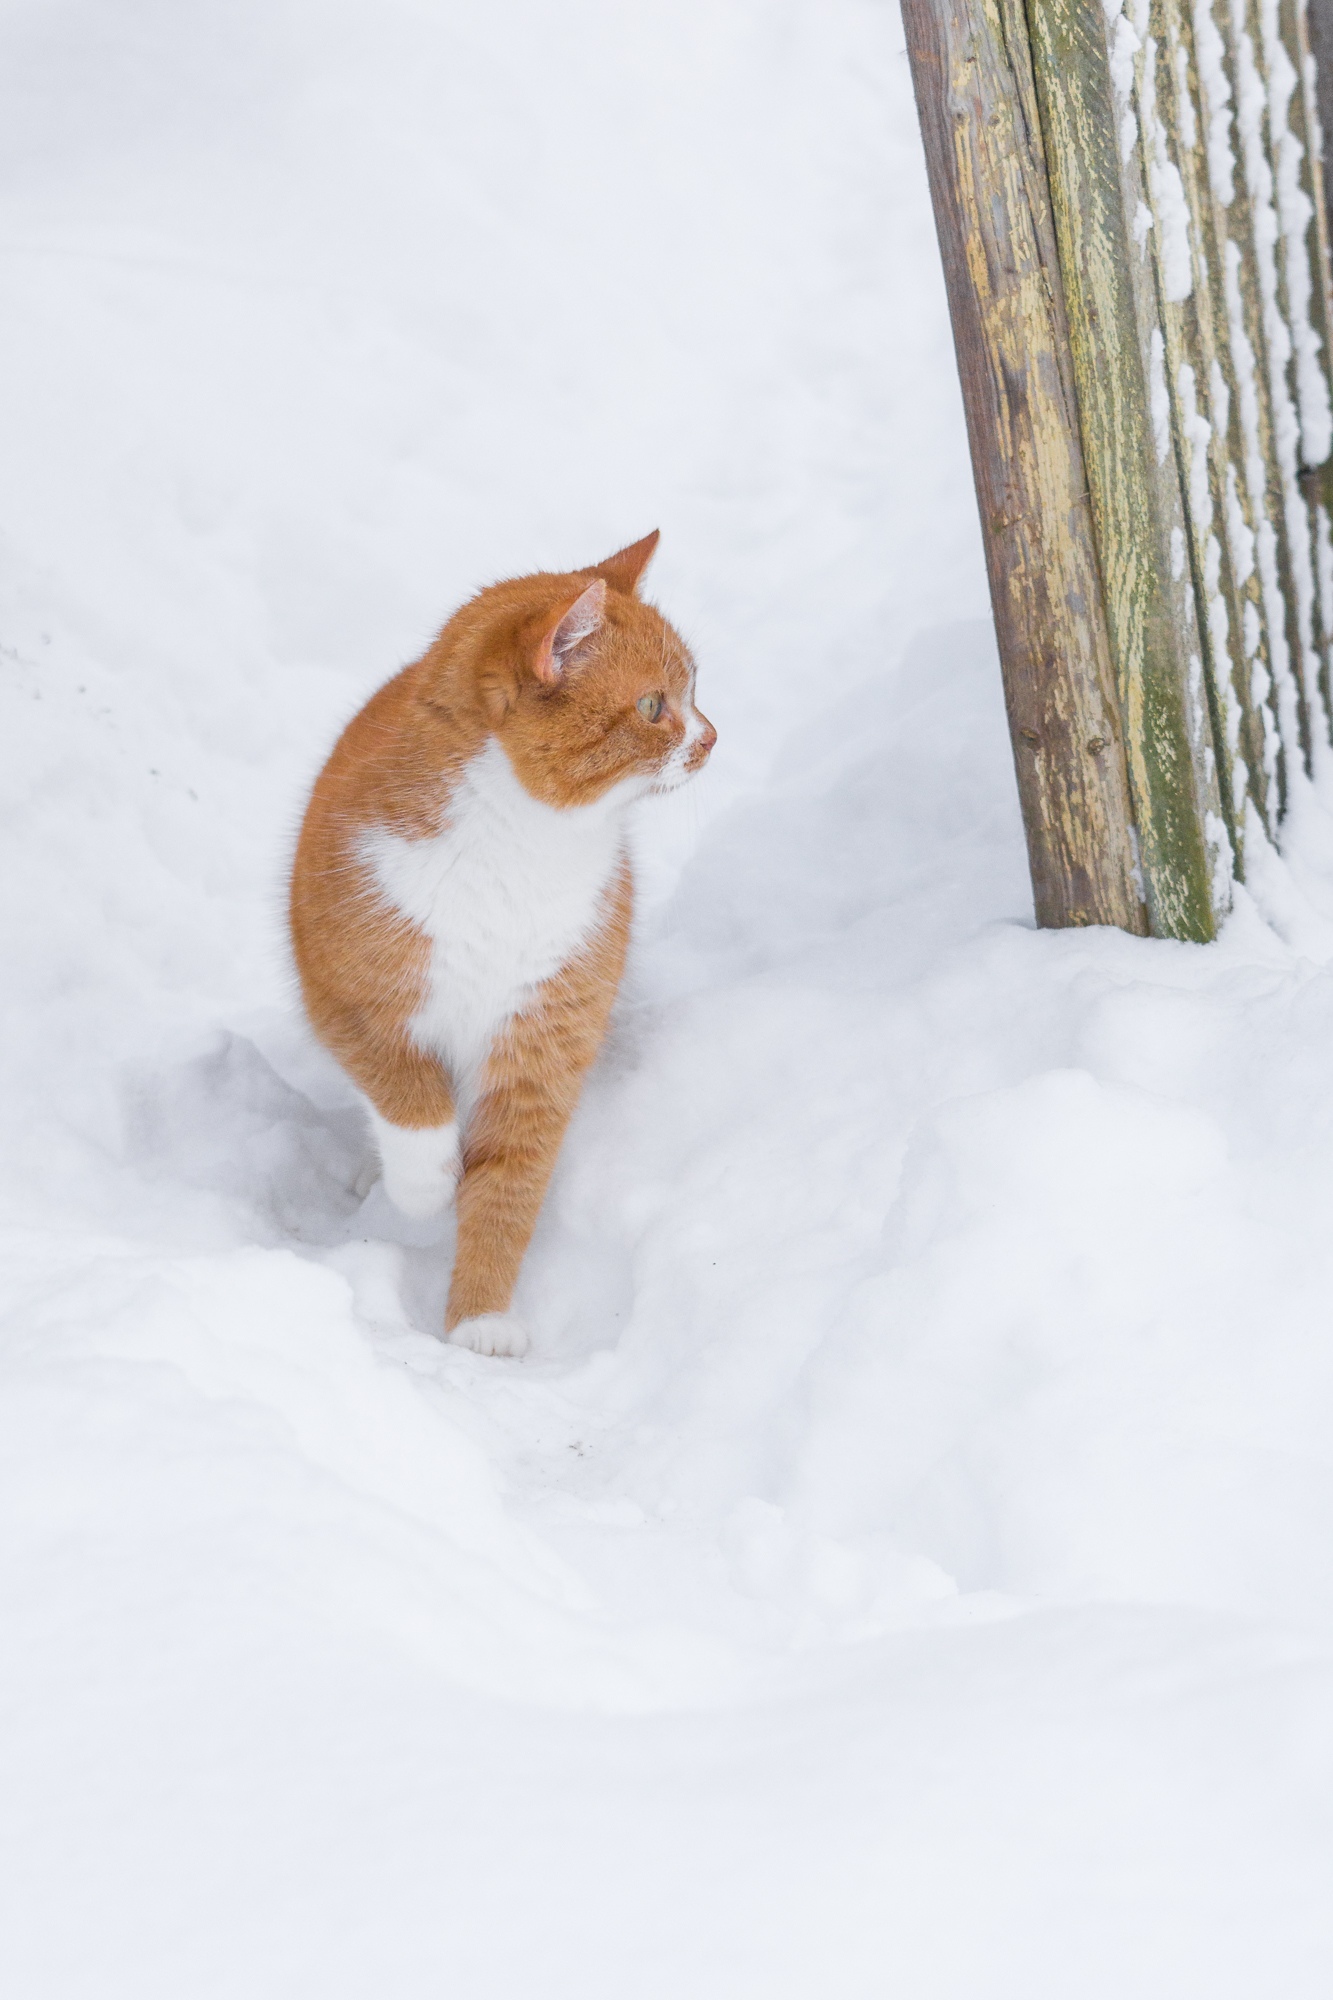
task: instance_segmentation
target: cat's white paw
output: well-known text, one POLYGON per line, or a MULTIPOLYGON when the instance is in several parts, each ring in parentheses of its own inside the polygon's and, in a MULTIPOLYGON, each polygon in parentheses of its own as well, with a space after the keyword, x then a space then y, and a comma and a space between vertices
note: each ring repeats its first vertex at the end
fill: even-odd
POLYGON ((462 1166, 457 1122, 442 1126, 412 1129, 391 1125, 371 1108, 370 1115, 378 1146, 385 1191, 397 1208, 413 1219, 426 1220, 441 1214, 453 1198, 462 1166))
POLYGON ((459 1322, 448 1336, 452 1342, 483 1355, 519 1357, 528 1352, 529 1338, 526 1330, 518 1319, 509 1313, 491 1313, 473 1317, 459 1322))

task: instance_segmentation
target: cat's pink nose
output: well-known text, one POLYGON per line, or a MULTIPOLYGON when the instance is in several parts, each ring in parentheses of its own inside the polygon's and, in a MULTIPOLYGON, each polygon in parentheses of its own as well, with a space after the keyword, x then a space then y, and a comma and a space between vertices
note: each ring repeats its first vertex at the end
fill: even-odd
POLYGON ((702 731, 696 747, 696 756, 701 764, 708 756, 717 742, 717 733, 715 727, 701 714, 702 731))

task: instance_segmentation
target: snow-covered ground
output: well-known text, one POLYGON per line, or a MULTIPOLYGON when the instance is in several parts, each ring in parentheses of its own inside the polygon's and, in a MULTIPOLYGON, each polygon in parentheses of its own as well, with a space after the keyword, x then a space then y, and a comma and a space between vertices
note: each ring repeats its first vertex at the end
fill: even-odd
POLYGON ((1034 931, 947 326, 897 10, 883 0, 96 0, 9 0, 0 17, 0 641, 4 684, 3 1339, 0 1348, 0 1990, 21 2000, 613 2000, 1326 2000, 1333 1961, 1333 819, 1310 794, 1212 949, 1034 931), (521 1288, 535 1357, 487 1362, 438 1341, 449 1248, 358 1192, 369 1150, 346 1087, 300 1023, 281 936, 282 879, 305 789, 341 722, 477 583, 527 567, 587 562, 661 523, 653 593, 692 639, 721 743, 704 785, 645 816, 643 933, 614 1041, 577 1117, 521 1288))

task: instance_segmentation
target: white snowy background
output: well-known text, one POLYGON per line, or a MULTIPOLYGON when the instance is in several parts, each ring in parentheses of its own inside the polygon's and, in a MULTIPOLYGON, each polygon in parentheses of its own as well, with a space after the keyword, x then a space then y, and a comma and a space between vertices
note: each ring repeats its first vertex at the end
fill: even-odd
POLYGON ((22 2000, 1256 2000, 1327 2000, 1333 1952, 1333 836, 1318 793, 1296 798, 1286 857, 1260 856, 1221 943, 1206 949, 1034 929, 943 295, 897 7, 866 0, 7 0, 0 15, 0 666, 3 670, 3 1327, 0 1356, 0 1990, 22 2000), (529 568, 589 563, 660 524, 651 593, 693 642, 720 745, 703 785, 644 814, 642 932, 616 1033, 573 1127, 520 1289, 536 1350, 522 1365, 454 1352, 438 1340, 449 1246, 356 1192, 368 1145, 345 1085, 302 1028, 282 936, 283 877, 307 787, 341 724, 479 583, 529 568))

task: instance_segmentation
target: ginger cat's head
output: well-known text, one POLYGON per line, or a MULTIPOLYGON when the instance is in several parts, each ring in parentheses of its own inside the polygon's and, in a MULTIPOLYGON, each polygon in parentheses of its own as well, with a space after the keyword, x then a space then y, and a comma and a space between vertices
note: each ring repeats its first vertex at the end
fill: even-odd
POLYGON ((657 531, 585 571, 521 578, 487 588, 454 616, 427 660, 423 695, 435 706, 460 716, 467 711, 501 742, 521 783, 534 797, 561 808, 588 804, 618 788, 622 795, 674 789, 704 766, 717 734, 694 704, 695 664, 682 639, 654 608, 640 601, 636 589, 659 540, 657 531))

